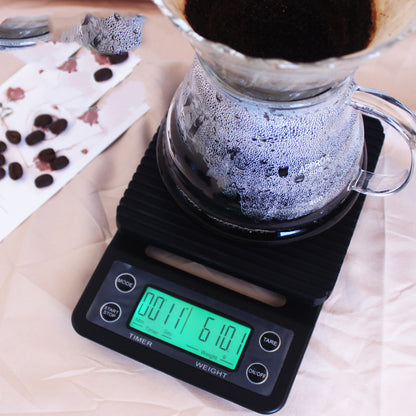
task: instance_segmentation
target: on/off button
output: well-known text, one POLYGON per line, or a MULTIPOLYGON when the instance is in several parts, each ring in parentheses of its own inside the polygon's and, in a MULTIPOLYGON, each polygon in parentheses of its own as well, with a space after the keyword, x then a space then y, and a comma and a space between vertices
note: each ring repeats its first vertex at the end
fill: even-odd
POLYGON ((266 367, 262 364, 260 363, 253 363, 247 368, 246 373, 248 379, 251 383, 256 384, 261 384, 265 382, 267 380, 268 376, 268 371, 266 367))

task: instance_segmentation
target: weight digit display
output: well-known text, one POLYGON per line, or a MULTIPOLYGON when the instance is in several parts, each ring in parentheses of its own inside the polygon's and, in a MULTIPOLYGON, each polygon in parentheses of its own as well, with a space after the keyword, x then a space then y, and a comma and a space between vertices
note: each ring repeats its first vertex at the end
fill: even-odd
POLYGON ((132 328, 161 340, 232 370, 235 369, 251 331, 249 327, 243 325, 219 315, 184 301, 154 288, 148 287, 140 300, 129 324, 132 328))

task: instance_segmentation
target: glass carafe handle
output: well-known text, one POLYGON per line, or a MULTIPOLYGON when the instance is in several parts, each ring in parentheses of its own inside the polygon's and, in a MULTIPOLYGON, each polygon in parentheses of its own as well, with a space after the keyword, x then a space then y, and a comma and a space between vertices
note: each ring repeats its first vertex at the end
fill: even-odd
POLYGON ((397 100, 379 91, 369 88, 360 86, 356 86, 356 91, 353 96, 350 105, 367 115, 377 118, 384 121, 398 131, 407 143, 410 151, 410 166, 394 175, 378 174, 366 171, 361 169, 357 178, 350 185, 351 189, 360 193, 376 196, 381 196, 393 193, 402 189, 408 182, 411 176, 414 165, 414 151, 416 144, 416 116, 403 104, 397 100))

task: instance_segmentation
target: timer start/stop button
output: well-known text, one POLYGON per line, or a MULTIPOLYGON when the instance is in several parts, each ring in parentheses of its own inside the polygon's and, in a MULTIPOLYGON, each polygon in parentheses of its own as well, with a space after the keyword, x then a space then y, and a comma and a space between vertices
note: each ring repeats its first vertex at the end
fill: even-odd
POLYGON ((102 306, 100 310, 100 315, 103 320, 107 322, 114 322, 118 320, 120 318, 121 314, 121 310, 120 306, 116 303, 112 302, 108 302, 103 305, 102 306))
POLYGON ((116 287, 120 292, 127 293, 131 292, 135 287, 136 283, 136 278, 132 275, 127 273, 123 273, 116 277, 115 281, 115 285, 116 287))

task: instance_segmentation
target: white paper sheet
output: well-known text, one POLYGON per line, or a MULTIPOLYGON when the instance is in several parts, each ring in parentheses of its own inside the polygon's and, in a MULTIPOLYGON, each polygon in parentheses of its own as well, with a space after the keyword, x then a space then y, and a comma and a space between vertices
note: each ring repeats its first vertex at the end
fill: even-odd
POLYGON ((111 64, 108 60, 74 44, 69 45, 47 43, 20 51, 15 54, 28 63, 0 87, 0 140, 7 144, 7 149, 3 152, 6 162, 3 167, 7 173, 10 162, 18 162, 23 168, 23 176, 16 180, 11 179, 8 173, 0 182, 0 241, 60 189, 87 164, 115 140, 149 109, 145 101, 145 90, 142 82, 125 80, 140 61, 138 54, 130 53, 127 61, 117 64, 111 64), (28 134, 40 128, 34 126, 34 119, 41 114, 49 114, 55 119, 65 118, 68 122, 68 127, 61 133, 57 135, 45 128, 39 129, 45 132, 45 140, 35 145, 28 145, 25 140, 28 134), (48 163, 40 162, 38 158, 39 151, 47 148, 53 148, 58 156, 66 156, 70 161, 68 166, 62 169, 53 171, 48 163), (35 178, 46 173, 52 175, 54 183, 44 188, 37 188, 34 183, 35 178), (98 83, 94 77, 95 72, 104 67, 112 69, 112 78, 98 83), (23 136, 20 144, 12 144, 6 138, 6 130, 16 130, 23 136))

